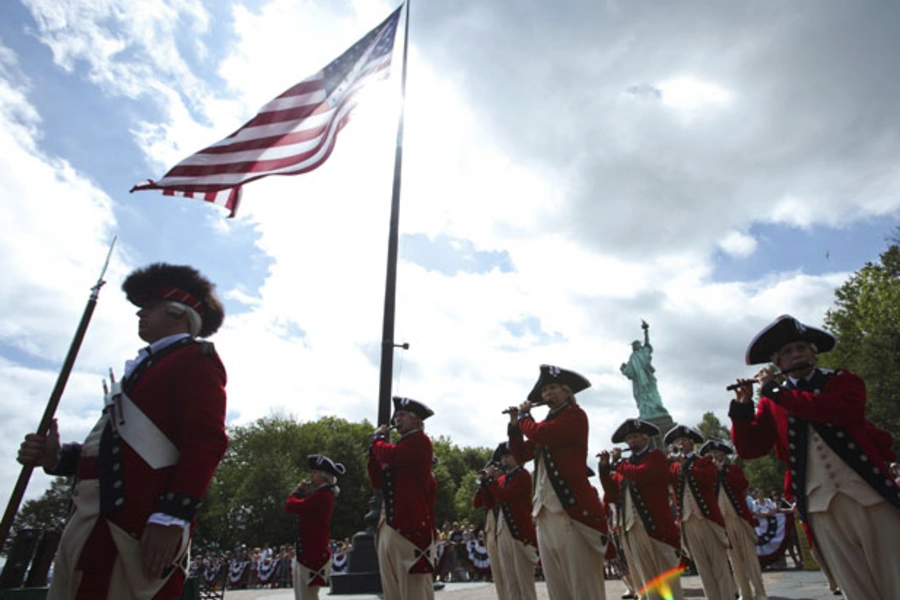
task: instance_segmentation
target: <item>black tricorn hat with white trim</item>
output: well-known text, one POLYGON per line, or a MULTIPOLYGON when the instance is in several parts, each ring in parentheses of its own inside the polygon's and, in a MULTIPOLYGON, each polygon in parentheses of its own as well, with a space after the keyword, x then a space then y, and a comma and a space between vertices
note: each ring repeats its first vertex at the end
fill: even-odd
POLYGON ((404 397, 394 396, 392 399, 394 406, 395 412, 400 411, 405 411, 416 415, 423 420, 427 419, 435 413, 432 410, 424 404, 413 399, 404 397))
POLYGON ((499 465, 502 457, 507 454, 511 454, 508 441, 505 441, 500 443, 494 451, 491 458, 491 462, 495 463, 499 465))
POLYGON ((676 425, 667 432, 664 437, 664 443, 670 444, 679 438, 684 437, 691 439, 695 444, 702 444, 704 441, 704 437, 696 430, 684 425, 676 425))
POLYGON ((790 315, 781 315, 756 335, 748 346, 745 355, 745 362, 749 365, 769 363, 776 352, 789 343, 803 341, 815 344, 817 353, 823 353, 832 350, 836 343, 836 338, 830 333, 821 329, 806 325, 790 315))
POLYGON ((699 453, 702 457, 710 452, 717 450, 722 452, 726 455, 730 455, 733 454, 733 449, 727 443, 717 440, 707 440, 700 449, 699 453))
POLYGON ((563 369, 557 366, 549 365, 540 365, 540 375, 535 385, 527 398, 532 404, 542 402, 541 388, 545 385, 554 383, 567 386, 571 389, 573 394, 577 393, 591 386, 590 382, 583 376, 573 371, 563 369))
POLYGON ((316 470, 326 472, 336 476, 345 474, 346 470, 345 466, 340 463, 336 463, 331 459, 324 455, 318 455, 315 454, 307 456, 308 466, 310 470, 316 470))
POLYGON ((659 428, 650 422, 639 419, 629 419, 620 425, 614 433, 612 437, 612 443, 620 443, 624 442, 627 435, 634 433, 643 434, 652 437, 659 434, 659 428))

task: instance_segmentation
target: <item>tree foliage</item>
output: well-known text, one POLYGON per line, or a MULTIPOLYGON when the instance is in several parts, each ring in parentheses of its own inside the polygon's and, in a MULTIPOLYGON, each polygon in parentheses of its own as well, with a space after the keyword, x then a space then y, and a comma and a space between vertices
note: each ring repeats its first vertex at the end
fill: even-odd
MULTIPOLYGON (((317 421, 301 423, 282 415, 274 415, 245 426, 230 429, 230 447, 217 471, 207 496, 205 508, 199 516, 195 539, 197 547, 230 549, 241 543, 251 546, 277 545, 293 543, 295 519, 284 512, 284 502, 299 481, 308 477, 306 457, 310 454, 325 454, 346 466, 348 472, 338 479, 340 493, 336 500, 331 530, 332 537, 340 540, 366 528, 365 518, 373 492, 367 478, 366 464, 369 435, 376 428, 367 421, 353 423, 333 417, 325 417, 317 421)), ((471 502, 474 491, 465 500, 466 480, 474 478, 474 472, 486 462, 490 450, 482 448, 459 448, 447 438, 439 437, 433 441, 438 462, 433 471, 439 486, 435 517, 438 523, 473 517, 471 502)))
POLYGON ((897 444, 900 437, 900 412, 896 408, 900 399, 900 247, 896 233, 893 242, 876 263, 868 262, 835 291, 835 306, 826 313, 825 324, 837 337, 838 343, 833 351, 820 357, 820 364, 833 368, 846 368, 861 376, 866 381, 868 398, 867 417, 878 426, 890 432, 895 439, 895 450, 900 449, 897 444))
POLYGON ((372 494, 366 476, 366 449, 369 435, 375 428, 367 422, 353 423, 333 417, 326 417, 314 422, 301 423, 287 417, 275 415, 263 418, 247 426, 229 429, 230 446, 217 471, 208 493, 205 509, 199 517, 195 540, 199 546, 230 549, 240 542, 254 546, 287 544, 292 542, 295 525, 294 517, 284 512, 285 500, 300 480, 308 478, 307 455, 324 454, 346 466, 348 472, 337 480, 340 490, 332 522, 332 536, 338 538, 348 537, 366 527, 363 518, 368 509, 367 504, 372 494))
POLYGON ((713 412, 709 411, 703 414, 701 422, 696 427, 705 440, 713 440, 724 441, 730 444, 730 432, 729 428, 723 425, 713 412))
MULTIPOLYGON (((777 460, 773 450, 765 456, 750 460, 735 458, 735 462, 743 468, 751 488, 762 488, 768 491, 772 489, 782 489, 783 485, 785 469, 784 465, 777 460)), ((730 436, 730 429, 723 425, 713 412, 705 412, 701 421, 696 427, 706 440, 713 439, 727 442, 731 445, 730 436)))
MULTIPOLYGON (((11 531, 15 532, 25 529, 32 529, 49 530, 59 532, 63 529, 69 512, 72 487, 72 478, 62 477, 56 477, 51 482, 50 486, 40 498, 26 501, 22 504, 13 521, 11 531)), ((3 549, 3 555, 7 553, 13 537, 9 536, 3 549)))

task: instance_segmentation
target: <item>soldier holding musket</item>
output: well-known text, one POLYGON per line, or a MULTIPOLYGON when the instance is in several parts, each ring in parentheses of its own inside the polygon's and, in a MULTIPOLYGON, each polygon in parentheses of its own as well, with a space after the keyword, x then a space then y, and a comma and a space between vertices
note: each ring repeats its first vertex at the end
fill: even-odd
MULTIPOLYGON (((624 422, 611 437, 614 444, 626 443, 632 455, 626 460, 622 460, 622 449, 618 447, 599 453, 599 475, 608 501, 618 503, 618 525, 623 547, 636 587, 642 588, 657 576, 678 566, 680 559, 680 546, 679 533, 669 505, 668 473, 669 465, 666 455, 660 450, 650 448, 650 438, 658 434, 660 430, 650 422, 637 419, 631 419, 624 422)), ((678 577, 670 581, 673 598, 683 600, 684 597, 678 577)))
POLYGON ((539 377, 526 402, 508 409, 510 420, 508 431, 511 451, 520 463, 535 459, 534 507, 532 513, 535 522, 541 562, 550 596, 555 600, 605 600, 604 565, 608 534, 606 515, 596 489, 590 485, 586 471, 588 436, 588 418, 575 399, 575 393, 590 387, 589 381, 580 374, 554 366, 541 365, 539 377), (530 413, 532 405, 546 403, 550 410, 543 422, 537 422, 530 413))
POLYGON ((214 335, 224 320, 224 310, 212 283, 192 267, 157 263, 131 273, 121 286, 128 299, 138 307, 138 336, 148 344, 135 358, 126 362, 122 381, 109 380, 102 416, 83 443, 61 444, 55 420, 47 437, 30 433, 20 447, 18 459, 22 464, 40 466, 50 475, 75 476, 72 509, 60 542, 48 599, 59 600, 78 598, 144 598, 158 600, 179 597, 185 579, 190 540, 196 513, 229 442, 225 430, 226 398, 226 371, 212 344, 202 339, 214 335))

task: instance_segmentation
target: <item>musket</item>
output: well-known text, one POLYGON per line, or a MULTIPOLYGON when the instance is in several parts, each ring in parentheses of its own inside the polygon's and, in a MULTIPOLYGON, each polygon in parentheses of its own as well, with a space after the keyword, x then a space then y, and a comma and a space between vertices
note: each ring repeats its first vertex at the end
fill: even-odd
MULTIPOLYGON (((46 436, 51 427, 54 416, 60 400, 94 311, 102 286, 106 283, 104 278, 117 239, 117 235, 112 241, 99 278, 91 290, 90 296, 71 344, 51 394, 37 430, 38 435, 46 436)), ((15 486, 8 502, 0 527, 0 548, 4 545, 30 479, 34 466, 30 465, 23 465, 15 486)))

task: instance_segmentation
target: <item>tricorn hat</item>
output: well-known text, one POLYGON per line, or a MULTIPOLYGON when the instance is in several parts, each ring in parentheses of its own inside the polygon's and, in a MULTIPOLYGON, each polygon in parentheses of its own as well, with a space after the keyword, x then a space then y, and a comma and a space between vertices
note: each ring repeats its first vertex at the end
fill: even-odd
POLYGON ((404 397, 394 396, 392 399, 395 411, 406 411, 414 414, 424 420, 433 415, 435 413, 424 404, 413 399, 404 397))
POLYGON ((528 401, 534 404, 542 402, 541 388, 545 385, 553 383, 567 386, 571 389, 573 394, 577 393, 591 386, 590 382, 584 377, 576 372, 563 369, 557 366, 547 365, 541 365, 539 377, 534 387, 527 397, 528 401))
POLYGON ((667 432, 664 437, 664 443, 669 444, 673 443, 677 439, 683 437, 687 437, 697 444, 702 444, 704 441, 704 437, 696 430, 684 425, 676 425, 667 432))
POLYGON ((307 456, 308 465, 310 470, 317 470, 329 473, 335 476, 342 475, 347 471, 344 465, 340 463, 336 463, 331 459, 324 455, 318 455, 314 454, 307 456))
POLYGON ((649 438, 659 434, 659 428, 650 422, 639 419, 630 419, 622 423, 614 433, 612 439, 612 443, 620 443, 624 442, 627 435, 635 433, 647 435, 649 438))
POLYGON ((500 443, 494 451, 490 460, 490 461, 499 465, 502 457, 507 454, 511 454, 509 443, 505 441, 500 443))
POLYGON ((832 350, 836 343, 836 338, 827 331, 806 325, 790 315, 782 315, 759 332, 750 343, 745 353, 745 362, 749 365, 767 363, 771 361, 773 355, 785 345, 797 341, 803 341, 815 344, 817 353, 823 353, 832 350))
POLYGON ((224 319, 224 307, 215 292, 215 286, 195 269, 189 266, 155 263, 131 273, 122 284, 122 288, 128 300, 137 306, 142 307, 147 303, 153 301, 165 301, 178 303, 196 312, 202 321, 197 336, 208 337, 217 331, 224 319))
POLYGON ((699 453, 702 457, 710 452, 717 450, 722 452, 726 455, 734 454, 731 446, 724 442, 717 440, 709 440, 704 443, 700 449, 699 453))

